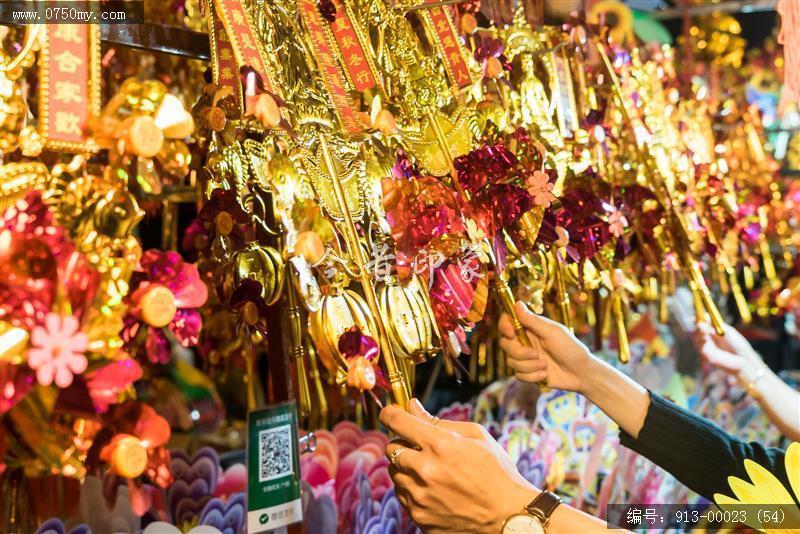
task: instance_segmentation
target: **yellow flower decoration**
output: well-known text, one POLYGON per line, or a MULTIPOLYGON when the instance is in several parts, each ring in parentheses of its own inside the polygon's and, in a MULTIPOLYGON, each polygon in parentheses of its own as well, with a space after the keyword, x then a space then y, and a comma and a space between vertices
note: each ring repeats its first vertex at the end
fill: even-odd
MULTIPOLYGON (((782 508, 787 514, 781 523, 793 527, 800 525, 800 512, 795 499, 800 500, 800 443, 794 442, 787 448, 785 456, 785 469, 794 498, 786 487, 769 471, 757 463, 747 458, 743 463, 751 482, 732 476, 727 479, 736 499, 719 493, 714 494, 714 501, 725 511, 726 505, 733 510, 742 510, 742 505, 790 505, 782 508)), ((747 517, 747 524, 752 527, 763 530, 770 525, 762 525, 758 517, 748 512, 747 517)), ((797 532, 797 528, 766 528, 770 533, 797 532)))

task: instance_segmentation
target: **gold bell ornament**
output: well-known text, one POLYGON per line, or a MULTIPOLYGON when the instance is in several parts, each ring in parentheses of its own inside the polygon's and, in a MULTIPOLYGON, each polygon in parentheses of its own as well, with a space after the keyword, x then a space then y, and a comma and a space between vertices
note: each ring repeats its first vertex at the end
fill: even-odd
POLYGON ((415 276, 408 281, 402 284, 396 276, 391 276, 383 285, 378 288, 378 299, 382 314, 387 320, 387 332, 391 344, 396 354, 417 363, 425 361, 427 357, 434 355, 439 349, 435 341, 438 336, 434 333, 435 325, 432 311, 415 276))
POLYGON ((349 366, 345 357, 339 350, 338 345, 341 334, 355 326, 364 334, 374 338, 377 330, 374 320, 364 299, 354 291, 333 285, 331 293, 323 297, 318 310, 309 314, 309 332, 322 362, 331 375, 336 377, 337 384, 345 381, 349 366))
POLYGON ((250 278, 260 283, 262 287, 262 297, 268 306, 277 302, 280 298, 285 277, 284 263, 280 253, 272 247, 251 243, 244 249, 235 253, 232 259, 234 287, 238 287, 239 283, 246 278, 250 278))

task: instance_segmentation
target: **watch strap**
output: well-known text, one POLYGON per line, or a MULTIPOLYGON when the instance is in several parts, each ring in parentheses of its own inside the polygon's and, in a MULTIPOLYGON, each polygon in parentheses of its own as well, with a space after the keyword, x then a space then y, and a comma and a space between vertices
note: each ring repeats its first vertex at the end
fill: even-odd
POLYGON ((542 491, 532 502, 525 507, 526 511, 538 519, 543 527, 547 524, 553 512, 561 503, 560 497, 549 491, 542 491))

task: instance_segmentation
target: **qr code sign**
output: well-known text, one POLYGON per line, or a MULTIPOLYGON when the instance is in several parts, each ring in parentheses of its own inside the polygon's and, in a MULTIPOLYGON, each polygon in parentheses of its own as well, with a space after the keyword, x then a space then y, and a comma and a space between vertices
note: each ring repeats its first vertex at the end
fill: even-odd
POLYGON ((289 475, 293 473, 293 454, 291 425, 288 424, 259 432, 259 452, 260 472, 259 481, 263 482, 289 475))

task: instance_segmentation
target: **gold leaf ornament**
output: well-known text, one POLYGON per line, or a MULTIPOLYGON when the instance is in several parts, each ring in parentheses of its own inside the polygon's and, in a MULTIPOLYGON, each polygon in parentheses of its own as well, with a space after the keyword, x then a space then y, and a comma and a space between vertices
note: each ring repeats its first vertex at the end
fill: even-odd
MULTIPOLYGON (((423 168, 432 175, 440 177, 448 175, 451 171, 450 164, 447 157, 443 152, 440 146, 433 126, 427 118, 421 122, 420 131, 414 132, 403 132, 403 137, 409 145, 410 152, 423 168)), ((432 116, 437 120, 446 140, 451 156, 456 158, 469 152, 472 147, 472 134, 470 130, 470 118, 473 112, 470 108, 463 107, 451 118, 439 112, 432 116)))

